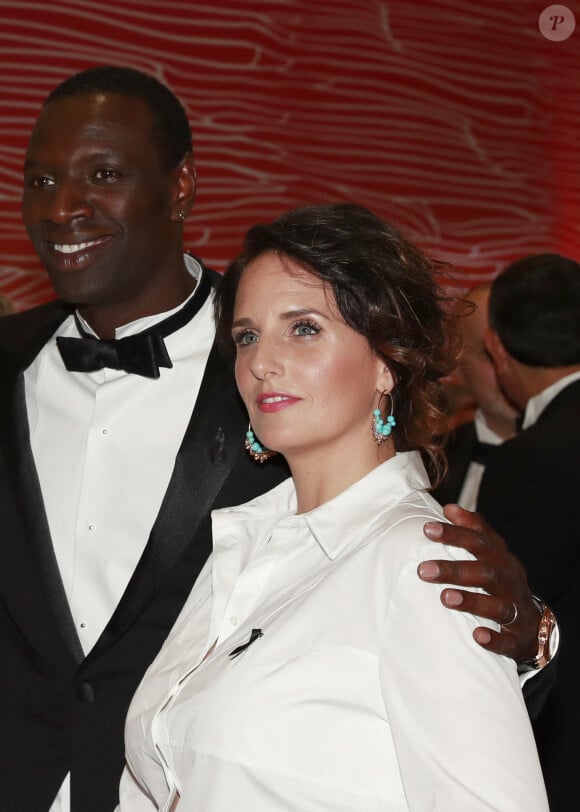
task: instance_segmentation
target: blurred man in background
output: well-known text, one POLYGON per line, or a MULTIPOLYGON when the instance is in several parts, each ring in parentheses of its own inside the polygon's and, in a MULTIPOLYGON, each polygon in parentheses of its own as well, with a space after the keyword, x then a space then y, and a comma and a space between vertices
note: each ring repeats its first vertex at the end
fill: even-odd
POLYGON ((475 306, 473 311, 458 320, 463 346, 461 360, 456 374, 458 385, 472 397, 476 405, 474 420, 457 425, 451 433, 446 449, 448 460, 448 472, 443 482, 432 493, 442 504, 454 502, 469 510, 475 509, 481 479, 485 465, 493 448, 515 435, 517 411, 504 395, 497 380, 494 366, 485 343, 485 335, 488 324, 488 305, 491 283, 484 283, 472 288, 467 297, 475 306))
MULTIPOLYGON (((577 680, 580 658, 580 551, 577 512, 580 478, 580 264, 559 255, 545 254, 528 257, 509 266, 493 283, 490 297, 487 342, 502 390, 524 415, 521 432, 497 448, 487 463, 480 486, 478 510, 506 540, 510 548, 524 564, 532 591, 547 601, 557 615, 562 641, 557 666, 557 682, 534 726, 552 812, 568 812, 578 808, 578 748, 580 744, 580 697, 577 680)), ((546 630, 551 619, 546 615, 546 630)))

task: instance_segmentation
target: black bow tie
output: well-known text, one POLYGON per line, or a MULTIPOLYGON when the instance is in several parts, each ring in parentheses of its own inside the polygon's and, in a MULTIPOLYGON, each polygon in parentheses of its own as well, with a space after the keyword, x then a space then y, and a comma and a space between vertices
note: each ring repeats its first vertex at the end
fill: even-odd
POLYGON ((498 446, 493 445, 493 444, 477 441, 473 450, 472 461, 479 463, 485 466, 488 461, 490 456, 498 446))
POLYGON ((150 328, 140 333, 120 339, 99 339, 87 333, 83 328, 76 314, 75 319, 81 338, 57 337, 57 345, 66 367, 70 371, 90 372, 106 368, 116 369, 152 378, 160 378, 159 367, 171 368, 173 365, 166 348, 164 338, 184 326, 197 314, 209 295, 212 286, 204 272, 198 284, 195 294, 181 310, 150 328))

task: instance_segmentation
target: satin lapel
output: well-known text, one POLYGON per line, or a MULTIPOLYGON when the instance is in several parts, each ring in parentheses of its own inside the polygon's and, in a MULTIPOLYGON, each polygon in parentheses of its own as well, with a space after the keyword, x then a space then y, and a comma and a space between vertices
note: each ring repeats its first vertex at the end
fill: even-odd
POLYGON ((477 439, 474 423, 460 425, 451 436, 450 441, 446 449, 448 464, 448 472, 442 483, 433 492, 434 497, 443 505, 455 501, 459 498, 469 465, 472 459, 477 439))
POLYGON ((470 423, 460 427, 455 452, 455 456, 450 455, 450 472, 449 485, 456 501, 459 497, 470 465, 474 455, 477 442, 477 435, 474 423, 470 423))
POLYGON ((1 489, 3 496, 1 508, 4 541, 8 543, 0 579, 3 598, 13 618, 30 643, 44 660, 62 662, 63 643, 75 662, 82 660, 83 654, 70 612, 55 557, 30 444, 25 398, 23 368, 29 364, 67 314, 56 304, 52 309, 44 309, 41 329, 36 331, 33 339, 24 345, 19 339, 12 348, 4 340, 2 369, 3 385, 0 400, 0 417, 2 454, 1 489), (12 536, 8 535, 7 528, 11 528, 12 536))
POLYGON ((545 408, 538 418, 537 422, 540 423, 541 421, 564 412, 567 413, 573 411, 577 416, 580 408, 580 380, 576 380, 561 390, 545 408))
MULTIPOLYGON (((117 609, 89 657, 97 656, 117 639, 150 602, 181 556, 191 543, 202 522, 207 515, 243 447, 241 442, 228 442, 228 437, 242 437, 246 427, 246 417, 234 386, 232 374, 214 345, 210 354, 195 407, 176 459, 175 467, 162 505, 145 550, 117 609)), ((211 535, 207 526, 195 541, 201 569, 211 550, 211 535)))

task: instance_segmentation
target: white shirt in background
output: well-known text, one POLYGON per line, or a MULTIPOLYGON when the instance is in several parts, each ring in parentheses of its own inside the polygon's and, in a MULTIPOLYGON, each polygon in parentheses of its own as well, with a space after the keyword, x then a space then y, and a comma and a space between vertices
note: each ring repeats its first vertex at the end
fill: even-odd
MULTIPOLYGON (((478 495, 485 467, 482 463, 474 461, 470 461, 457 503, 462 507, 471 511, 475 511, 477 502, 478 495)), ((504 439, 490 429, 486 422, 485 417, 481 410, 477 409, 474 418, 474 425, 476 434, 478 441, 486 444, 500 446, 504 439)))

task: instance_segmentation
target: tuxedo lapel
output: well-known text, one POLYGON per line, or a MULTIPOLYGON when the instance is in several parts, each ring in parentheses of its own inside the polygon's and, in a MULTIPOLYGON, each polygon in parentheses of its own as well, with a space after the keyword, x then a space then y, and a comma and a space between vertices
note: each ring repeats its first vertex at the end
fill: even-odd
POLYGON ((554 397, 538 417, 537 423, 541 423, 543 420, 555 418, 560 414, 571 412, 577 416, 580 412, 580 379, 569 384, 554 397))
POLYGON ((35 331, 27 313, 21 322, 15 321, 17 329, 11 333, 12 341, 7 341, 2 334, 2 369, 3 385, 0 400, 1 449, 0 476, 3 481, 1 492, 6 495, 0 507, 3 532, 8 540, 11 528, 17 528, 7 546, 8 561, 3 562, 0 578, 2 596, 15 620, 30 643, 44 660, 61 660, 63 643, 75 662, 82 660, 82 651, 70 612, 55 556, 30 443, 25 397, 23 369, 30 363, 68 313, 56 305, 42 310, 40 324, 35 331), (25 321, 27 329, 20 329, 25 321))
MULTIPOLYGON (((231 374, 215 345, 210 354, 198 397, 178 454, 172 476, 146 548, 122 598, 113 616, 89 657, 96 656, 111 645, 146 607, 192 541, 234 465, 242 449, 242 443, 227 442, 230 436, 243 437, 246 419, 231 374)), ((211 534, 206 526, 206 532, 200 532, 195 541, 200 570, 211 551, 211 534)))
POLYGON ((433 492, 433 496, 443 505, 452 502, 456 502, 460 495, 463 484, 465 480, 470 463, 472 461, 477 440, 475 425, 471 422, 457 427, 451 434, 446 450, 448 465, 448 472, 441 484, 433 492))
MULTIPOLYGON (((562 475, 562 465, 566 466, 571 461, 576 464, 573 450, 577 441, 578 416, 580 412, 580 379, 565 387, 550 401, 534 423, 500 446, 484 473, 478 497, 477 510, 485 516, 497 530, 505 533, 505 527, 516 515, 519 526, 525 508, 533 516, 533 501, 528 492, 529 482, 546 483, 551 479, 544 470, 546 456, 557 470, 552 480, 557 482, 562 475), (563 437, 571 444, 567 449, 563 437), (514 488, 514 481, 520 486, 514 488)), ((556 525, 560 520, 567 526, 566 513, 555 518, 556 525)))

